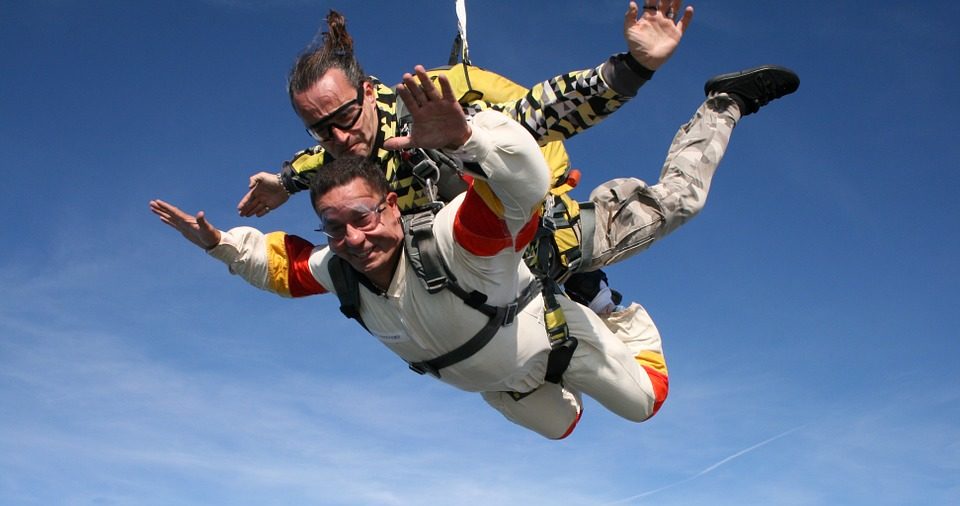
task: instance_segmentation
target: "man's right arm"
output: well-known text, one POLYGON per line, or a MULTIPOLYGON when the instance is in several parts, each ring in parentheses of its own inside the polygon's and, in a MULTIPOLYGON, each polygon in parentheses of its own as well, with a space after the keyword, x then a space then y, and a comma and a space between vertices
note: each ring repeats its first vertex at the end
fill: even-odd
POLYGON ((317 281, 310 267, 312 254, 321 254, 314 245, 302 238, 282 232, 273 232, 265 234, 251 227, 238 227, 222 233, 220 241, 215 247, 207 250, 208 254, 227 264, 231 273, 241 276, 249 283, 258 288, 272 292, 284 297, 299 297, 325 293, 329 291, 317 281))
POLYGON ((313 244, 299 237, 280 232, 265 234, 251 227, 239 227, 225 232, 219 230, 207 221, 203 212, 192 215, 167 202, 158 199, 150 201, 150 209, 164 223, 178 231, 189 241, 228 265, 231 272, 242 277, 253 286, 276 293, 285 297, 296 297, 324 293, 328 291, 316 278, 311 267, 311 261, 318 266, 322 265, 323 255, 327 252, 326 248, 315 248, 313 244))
POLYGON ((245 217, 254 216, 261 217, 271 210, 279 207, 285 203, 293 193, 308 189, 313 173, 321 167, 325 159, 325 153, 323 148, 318 145, 300 151, 294 154, 290 160, 283 163, 278 173, 260 172, 250 177, 249 190, 238 204, 238 211, 240 215, 245 217))

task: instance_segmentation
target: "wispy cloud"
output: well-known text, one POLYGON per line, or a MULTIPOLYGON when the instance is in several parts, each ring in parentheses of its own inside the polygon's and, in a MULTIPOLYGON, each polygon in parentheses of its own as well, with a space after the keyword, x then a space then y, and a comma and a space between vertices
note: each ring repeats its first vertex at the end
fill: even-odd
POLYGON ((793 433, 806 425, 800 425, 737 452, 709 466, 689 477, 642 493, 607 503, 607 505, 624 504, 653 495, 668 489, 676 487, 694 480, 711 472, 737 458, 793 433))
POLYGON ((152 355, 133 339, 85 328, 83 321, 70 329, 0 314, 0 403, 8 409, 0 417, 0 464, 6 477, 0 482, 0 496, 21 504, 100 503, 175 504, 408 504, 425 493, 462 498, 464 503, 544 503, 556 493, 555 481, 526 485, 523 446, 489 446, 490 441, 516 440, 548 445, 503 420, 476 397, 399 370, 396 378, 340 378, 326 373, 304 374, 275 363, 272 369, 247 376, 188 365, 152 355), (478 476, 496 476, 504 488, 487 486, 478 476))
MULTIPOLYGON (((12 326, 4 325, 2 384, 4 405, 15 409, 1 418, 4 468, 15 475, 23 472, 55 482, 53 474, 67 469, 81 482, 97 483, 104 480, 117 487, 125 479, 149 490, 158 483, 136 469, 155 474, 191 477, 225 485, 237 478, 269 488, 310 484, 299 492, 333 497, 342 492, 347 499, 384 488, 376 482, 390 482, 389 489, 402 494, 403 486, 393 486, 398 475, 409 474, 405 456, 379 440, 379 433, 408 440, 408 407, 429 408, 430 399, 400 392, 359 391, 364 385, 348 385, 329 377, 278 373, 268 385, 203 370, 185 369, 144 355, 121 339, 79 331, 64 332, 34 324, 33 332, 11 334, 12 326), (68 465, 59 458, 66 454, 77 464, 68 465)), ((428 433, 437 419, 423 419, 419 428, 428 433)))

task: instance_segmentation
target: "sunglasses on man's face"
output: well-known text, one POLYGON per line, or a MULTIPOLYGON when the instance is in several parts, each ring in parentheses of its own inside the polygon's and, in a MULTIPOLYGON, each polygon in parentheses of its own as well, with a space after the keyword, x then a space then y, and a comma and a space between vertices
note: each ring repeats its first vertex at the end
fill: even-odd
POLYGON ((321 142, 332 139, 332 127, 342 131, 352 128, 358 120, 362 112, 362 107, 364 99, 363 86, 362 82, 356 89, 357 94, 356 98, 338 107, 335 111, 306 128, 308 132, 316 141, 321 142))
POLYGON ((342 222, 330 222, 321 216, 321 226, 316 231, 321 232, 331 240, 336 241, 341 241, 347 236, 347 226, 365 233, 370 232, 377 228, 381 222, 381 216, 385 209, 386 197, 383 197, 375 206, 369 207, 365 205, 359 204, 351 206, 352 214, 348 219, 342 222))

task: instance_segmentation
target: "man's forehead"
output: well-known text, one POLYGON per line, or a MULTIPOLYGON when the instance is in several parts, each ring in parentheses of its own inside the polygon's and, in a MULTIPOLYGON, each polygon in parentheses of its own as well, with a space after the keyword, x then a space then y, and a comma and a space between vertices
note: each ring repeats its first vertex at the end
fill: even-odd
POLYGON ((320 215, 337 214, 344 212, 355 211, 368 211, 376 209, 380 199, 371 195, 370 197, 362 197, 354 199, 341 200, 324 205, 320 210, 320 215))
POLYGON ((332 215, 355 211, 368 211, 376 208, 383 197, 371 188, 364 180, 357 178, 346 184, 332 188, 318 199, 318 213, 322 216, 332 215))
POLYGON ((334 68, 327 71, 311 88, 312 91, 325 94, 331 100, 342 102, 354 99, 354 91, 356 87, 339 68, 334 68))

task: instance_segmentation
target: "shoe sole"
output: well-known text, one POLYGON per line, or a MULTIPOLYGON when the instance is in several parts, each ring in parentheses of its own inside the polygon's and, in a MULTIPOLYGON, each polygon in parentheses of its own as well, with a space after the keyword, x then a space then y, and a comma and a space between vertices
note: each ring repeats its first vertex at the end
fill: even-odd
MULTIPOLYGON (((781 84, 788 85, 788 89, 784 91, 781 96, 795 92, 799 86, 799 79, 796 73, 785 67, 774 65, 764 65, 741 71, 718 75, 710 79, 705 83, 704 88, 705 94, 708 95, 712 92, 723 92, 724 90, 715 88, 722 87, 724 83, 744 77, 750 76, 765 72, 772 72, 791 76, 790 82, 784 81, 781 84)), ((775 81, 781 83, 779 79, 775 81)))

